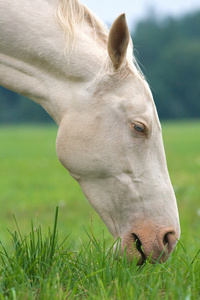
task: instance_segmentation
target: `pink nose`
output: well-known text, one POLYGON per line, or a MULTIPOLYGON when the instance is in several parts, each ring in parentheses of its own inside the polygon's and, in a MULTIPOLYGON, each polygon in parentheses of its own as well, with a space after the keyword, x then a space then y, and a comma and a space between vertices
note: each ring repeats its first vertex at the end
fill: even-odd
POLYGON ((146 259, 149 258, 151 263, 159 262, 163 262, 167 260, 170 254, 176 246, 177 240, 174 229, 170 228, 161 229, 157 228, 152 228, 152 226, 146 227, 137 229, 136 227, 134 231, 127 234, 122 238, 122 252, 126 248, 127 255, 129 259, 133 259, 133 257, 138 257, 138 265, 143 264, 146 259))

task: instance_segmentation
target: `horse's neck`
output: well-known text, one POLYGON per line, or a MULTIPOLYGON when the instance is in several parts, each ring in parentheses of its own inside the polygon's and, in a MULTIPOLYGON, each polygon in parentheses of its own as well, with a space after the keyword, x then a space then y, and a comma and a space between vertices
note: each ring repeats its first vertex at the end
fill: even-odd
POLYGON ((68 103, 72 97, 88 82, 92 79, 99 70, 102 58, 105 56, 99 48, 88 35, 89 26, 81 33, 77 42, 68 50, 66 46, 66 42, 63 31, 55 17, 53 5, 49 2, 38 0, 30 1, 20 0, 16 1, 10 0, 0 2, 0 26, 1 30, 0 43, 0 84, 9 89, 26 96, 43 106, 48 113, 52 116, 57 123, 60 123, 64 111, 68 109, 68 103))

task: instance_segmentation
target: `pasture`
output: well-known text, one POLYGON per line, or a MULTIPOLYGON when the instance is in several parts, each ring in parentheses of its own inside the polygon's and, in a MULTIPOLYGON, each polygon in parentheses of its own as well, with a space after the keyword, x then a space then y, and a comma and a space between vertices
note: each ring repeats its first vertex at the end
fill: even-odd
POLYGON ((1 126, 0 133, 0 169, 1 175, 0 186, 1 216, 0 231, 0 239, 3 245, 1 250, 0 295, 1 299, 90 299, 196 299, 200 297, 200 162, 200 122, 173 122, 162 124, 165 148, 167 157, 169 171, 176 194, 179 209, 181 228, 181 239, 174 252, 166 263, 151 265, 147 262, 143 267, 136 267, 136 262, 128 263, 124 257, 116 261, 112 252, 113 239, 98 216, 86 200, 78 185, 69 175, 59 162, 56 155, 55 146, 57 126, 1 126), (43 234, 44 248, 55 247, 51 262, 47 260, 41 262, 38 245, 34 248, 29 239, 41 241, 43 234), (12 233, 16 230, 16 224, 13 217, 13 212, 16 218, 22 238, 17 241, 17 235, 12 236, 19 246, 14 253, 10 234, 7 229, 12 233), (56 206, 60 207, 57 227, 58 233, 58 243, 56 234, 48 231, 49 225, 53 231, 54 217, 56 206), (27 241, 23 244, 23 235, 28 235, 27 241), (61 243, 67 237, 64 244, 60 248, 56 245, 61 243), (31 264, 29 260, 33 258, 37 259, 31 264), (31 219, 34 223, 31 229, 31 219), (41 270, 35 266, 40 266, 41 270))

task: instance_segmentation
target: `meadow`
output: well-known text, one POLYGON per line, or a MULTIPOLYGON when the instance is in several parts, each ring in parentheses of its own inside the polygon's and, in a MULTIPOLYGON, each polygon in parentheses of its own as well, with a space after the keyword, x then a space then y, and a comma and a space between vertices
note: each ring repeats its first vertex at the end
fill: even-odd
POLYGON ((152 265, 148 263, 141 267, 136 267, 136 260, 129 264, 124 256, 116 261, 112 248, 114 241, 103 223, 84 197, 78 185, 69 175, 59 162, 56 155, 55 144, 57 130, 56 126, 35 126, 25 125, 0 127, 0 199, 1 203, 0 218, 1 263, 0 270, 0 299, 132 299, 200 299, 200 147, 200 122, 172 122, 162 124, 164 141, 170 176, 176 193, 179 210, 181 226, 181 239, 173 253, 166 263, 152 265), (58 206, 58 218, 53 219, 58 206))

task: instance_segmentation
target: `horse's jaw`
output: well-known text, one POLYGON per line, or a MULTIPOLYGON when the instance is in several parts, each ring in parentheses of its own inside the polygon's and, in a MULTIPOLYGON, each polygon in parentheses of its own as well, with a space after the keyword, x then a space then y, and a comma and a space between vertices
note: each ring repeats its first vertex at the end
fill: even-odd
POLYGON ((138 264, 142 264, 146 259, 150 258, 150 262, 162 262, 166 261, 175 247, 180 236, 180 229, 178 213, 175 196, 171 187, 163 193, 163 200, 158 201, 156 194, 160 194, 160 191, 155 192, 152 199, 148 199, 147 196, 142 199, 141 194, 138 189, 137 181, 128 182, 126 174, 127 185, 124 180, 120 182, 119 178, 100 178, 95 180, 91 178, 86 180, 78 180, 79 183, 86 197, 102 219, 108 229, 115 239, 121 237, 121 249, 122 253, 126 251, 128 259, 138 258, 138 264), (168 204, 171 205, 171 209, 167 212, 166 194, 169 198, 168 204))

